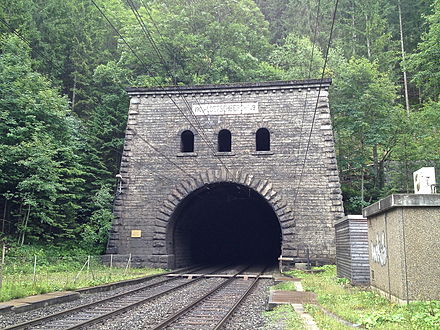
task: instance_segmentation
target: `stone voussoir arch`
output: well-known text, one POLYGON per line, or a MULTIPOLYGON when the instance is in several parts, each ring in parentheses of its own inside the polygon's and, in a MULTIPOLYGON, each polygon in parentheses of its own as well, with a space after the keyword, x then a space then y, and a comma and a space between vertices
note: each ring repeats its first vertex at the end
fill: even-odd
POLYGON ((268 179, 259 179, 254 175, 238 170, 227 170, 223 168, 220 170, 210 170, 200 173, 178 183, 163 202, 157 213, 153 242, 157 254, 166 254, 166 243, 167 229, 171 218, 178 205, 187 197, 195 191, 207 185, 218 183, 236 183, 252 189, 262 196, 271 206, 276 214, 280 224, 282 236, 284 236, 285 231, 295 226, 295 222, 294 215, 291 208, 281 195, 280 193, 273 189, 273 184, 268 179))

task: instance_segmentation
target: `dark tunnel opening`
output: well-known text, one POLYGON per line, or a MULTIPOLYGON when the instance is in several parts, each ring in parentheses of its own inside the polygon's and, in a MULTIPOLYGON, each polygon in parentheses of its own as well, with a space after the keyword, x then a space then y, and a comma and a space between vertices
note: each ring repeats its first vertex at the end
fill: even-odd
POLYGON ((182 267, 194 264, 234 263, 239 264, 267 264, 276 262, 281 253, 281 230, 277 216, 268 202, 255 191, 247 187, 233 183, 217 183, 203 187, 186 197, 177 208, 173 216, 171 229, 168 237, 170 253, 175 255, 175 267, 182 267))

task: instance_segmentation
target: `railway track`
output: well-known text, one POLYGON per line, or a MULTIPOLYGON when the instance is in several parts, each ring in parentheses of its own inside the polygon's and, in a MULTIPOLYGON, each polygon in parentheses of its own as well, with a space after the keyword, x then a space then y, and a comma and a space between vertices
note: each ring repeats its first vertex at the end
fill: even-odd
MULTIPOLYGON (((151 284, 147 284, 139 288, 131 290, 91 303, 46 316, 31 320, 4 328, 5 330, 16 329, 76 329, 88 326, 124 312, 137 306, 198 281, 204 278, 203 274, 202 276, 190 280, 186 278, 178 277, 164 277, 162 281, 151 284)), ((214 269, 203 269, 203 266, 184 271, 201 271, 208 275, 222 270, 227 267, 223 267, 214 269)))
POLYGON ((162 329, 220 329, 228 320, 243 301, 251 292, 258 282, 265 269, 262 269, 255 278, 250 280, 246 278, 237 278, 243 271, 238 272, 232 277, 217 285, 204 295, 190 304, 169 317, 161 323, 151 328, 155 330, 162 329))
MULTIPOLYGON (((147 284, 139 288, 134 289, 94 302, 11 326, 3 329, 69 329, 90 328, 94 324, 98 323, 160 297, 175 292, 196 282, 209 277, 214 273, 229 271, 228 267, 204 269, 200 267, 184 271, 187 272, 198 272, 197 277, 191 279, 180 273, 180 277, 171 277, 172 274, 164 275, 162 280, 153 284, 147 284)), ((228 278, 221 278, 221 283, 215 282, 208 292, 167 318, 159 324, 144 324, 145 328, 156 329, 218 329, 226 323, 229 318, 255 286, 263 273, 265 269, 260 270, 250 278, 243 273, 250 267, 241 267, 232 274, 224 275, 228 278)))

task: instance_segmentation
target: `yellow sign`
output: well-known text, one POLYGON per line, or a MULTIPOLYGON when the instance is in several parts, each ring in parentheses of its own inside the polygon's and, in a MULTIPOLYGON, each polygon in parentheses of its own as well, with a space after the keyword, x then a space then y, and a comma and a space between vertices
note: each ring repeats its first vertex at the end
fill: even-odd
POLYGON ((134 238, 140 238, 142 235, 142 231, 140 230, 131 230, 131 237, 134 238))

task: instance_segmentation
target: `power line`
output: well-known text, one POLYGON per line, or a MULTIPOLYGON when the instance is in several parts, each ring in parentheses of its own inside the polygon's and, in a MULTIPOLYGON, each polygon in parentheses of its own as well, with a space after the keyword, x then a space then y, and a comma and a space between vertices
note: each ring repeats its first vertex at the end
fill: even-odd
MULTIPOLYGON (((146 70, 157 84, 159 88, 166 92, 166 91, 157 80, 154 76, 152 72, 149 70, 147 65, 142 59, 134 50, 122 35, 119 31, 96 3, 94 0, 90 0, 100 13, 121 39, 128 48, 138 60, 144 66, 146 70)), ((204 139, 204 137, 194 125, 191 121, 174 100, 168 93, 165 93, 172 102, 183 116, 193 128, 202 138, 209 147, 209 143, 204 139)), ((219 160, 228 172, 231 174, 229 170, 220 159, 219 160)), ((182 98, 187 105, 187 102, 182 95, 182 98)), ((175 162, 170 161, 175 165, 175 162)), ((145 142, 146 140, 141 137, 145 142)), ((178 91, 179 95, 181 93, 178 91)), ((188 175, 190 174, 184 172, 188 175)))
MULTIPOLYGON (((134 5, 133 0, 126 0, 131 3, 130 7, 141 25, 142 28, 147 39, 152 45, 162 62, 168 74, 171 79, 175 79, 175 75, 172 74, 168 69, 168 65, 165 60, 156 44, 152 35, 148 30, 140 14, 134 5)), ((208 146, 208 148, 210 144, 215 157, 215 147, 211 141, 206 136, 202 125, 192 110, 190 105, 184 97, 183 100, 194 120, 199 127, 201 131, 199 133, 201 137, 208 146)), ((145 8, 153 24, 156 28, 163 41, 162 35, 160 32, 151 15, 148 11, 143 1, 141 1, 145 8)), ((230 175, 231 174, 228 168, 220 158, 217 155, 216 157, 227 171, 230 175)), ((205 113, 197 97, 195 100, 199 106, 205 116, 205 113)), ((214 128, 209 121, 208 124, 214 131, 214 128)))
MULTIPOLYGON (((174 77, 168 69, 168 66, 163 57, 152 36, 149 32, 140 14, 132 1, 133 0, 127 0, 127 2, 133 12, 145 35, 147 40, 150 42, 153 48, 157 52, 158 56, 165 68, 169 77, 173 79, 174 77)), ((196 129, 194 125, 192 125, 196 131, 204 141, 209 148, 211 149, 215 156, 223 166, 232 177, 232 175, 228 168, 224 163, 219 157, 215 155, 215 150, 214 146, 211 141, 207 138, 205 134, 202 126, 200 122, 197 118, 192 110, 190 105, 184 96, 182 99, 193 118, 195 123, 200 127, 200 131, 196 129)), ((196 101, 203 110, 197 98, 196 101)), ((186 116, 185 116, 190 124, 192 124, 186 116)), ((170 95, 167 96, 171 99, 173 98, 170 95)), ((177 90, 178 94, 181 93, 177 90)), ((160 85, 159 87, 163 89, 160 85)))
POLYGON ((62 71, 65 69, 60 66, 56 64, 50 59, 46 57, 43 53, 36 49, 32 47, 32 45, 30 41, 10 25, 2 18, 0 16, 0 22, 4 25, 14 34, 19 38, 25 43, 28 45, 31 50, 32 51, 39 55, 49 64, 56 67, 60 70, 62 71))
MULTIPOLYGON (((321 3, 321 0, 317 0, 317 11, 315 25, 314 34, 312 44, 312 51, 309 65, 308 74, 308 79, 311 79, 311 74, 313 63, 315 48, 318 28, 319 26, 319 19, 321 3)), ((305 119, 306 110, 308 102, 308 96, 309 90, 307 89, 306 88, 302 117, 299 136, 300 138, 298 149, 298 157, 300 154, 302 143, 302 136, 305 119)))
POLYGON ((311 141, 311 138, 315 121, 321 92, 322 86, 322 82, 324 78, 326 67, 327 67, 329 52, 331 45, 336 17, 339 0, 336 0, 334 9, 333 14, 332 21, 329 38, 327 47, 325 57, 324 63, 322 71, 320 84, 319 88, 312 120, 312 124, 309 132, 307 145, 303 163, 299 180, 294 199, 293 204, 295 205, 296 200, 299 192, 299 188, 301 184, 303 176, 311 141))
MULTIPOLYGON (((150 43, 157 54, 165 69, 168 75, 172 79, 174 79, 174 75, 169 71, 168 66, 158 47, 157 46, 155 41, 153 37, 146 26, 139 12, 135 6, 132 0, 127 0, 127 4, 128 3, 143 31, 147 39, 150 43)), ((183 98, 185 104, 187 107, 194 120, 201 130, 205 138, 207 137, 204 134, 203 128, 201 124, 193 112, 191 108, 189 103, 183 98)), ((196 101, 200 106, 200 104, 197 98, 196 101)), ((213 147, 212 142, 211 145, 213 147)))

